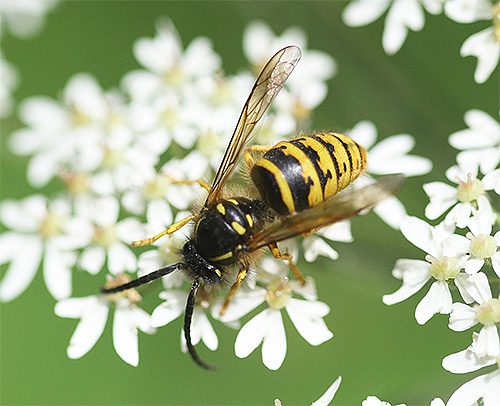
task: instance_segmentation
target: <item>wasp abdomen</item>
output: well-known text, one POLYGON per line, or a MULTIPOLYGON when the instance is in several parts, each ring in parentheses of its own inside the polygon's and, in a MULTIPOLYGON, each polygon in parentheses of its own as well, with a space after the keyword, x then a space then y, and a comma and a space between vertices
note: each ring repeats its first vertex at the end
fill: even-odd
POLYGON ((282 141, 269 150, 255 164, 251 170, 251 176, 262 198, 273 210, 283 215, 299 212, 319 204, 333 196, 342 190, 355 180, 364 170, 366 166, 366 152, 364 148, 345 135, 334 133, 319 133, 297 138, 290 141, 282 141))

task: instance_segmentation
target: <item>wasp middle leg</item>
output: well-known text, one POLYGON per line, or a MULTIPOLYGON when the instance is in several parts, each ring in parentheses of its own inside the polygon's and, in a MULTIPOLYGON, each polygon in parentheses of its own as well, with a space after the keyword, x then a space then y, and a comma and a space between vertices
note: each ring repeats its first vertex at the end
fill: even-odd
POLYGON ((293 273, 296 279, 303 285, 307 282, 305 279, 298 268, 295 264, 292 259, 292 254, 288 253, 289 252, 283 253, 281 253, 276 243, 269 245, 269 248, 274 258, 286 261, 288 261, 288 264, 292 270, 293 273))

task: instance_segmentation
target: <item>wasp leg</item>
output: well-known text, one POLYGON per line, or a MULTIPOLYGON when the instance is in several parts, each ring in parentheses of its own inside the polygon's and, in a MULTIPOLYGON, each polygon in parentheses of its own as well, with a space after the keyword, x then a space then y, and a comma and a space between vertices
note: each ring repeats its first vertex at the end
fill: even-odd
POLYGON ((227 308, 241 285, 247 274, 247 269, 245 268, 241 268, 237 276, 236 281, 231 287, 229 292, 219 313, 221 317, 222 316, 224 315, 227 309, 227 308))
POLYGON ((181 228, 196 217, 196 214, 193 214, 183 219, 178 221, 170 226, 165 230, 158 234, 153 237, 145 239, 132 242, 132 247, 135 247, 148 245, 154 242, 163 236, 169 234, 173 233, 181 228))
POLYGON ((253 167, 256 161, 256 160, 252 154, 252 152, 257 152, 263 154, 264 154, 273 147, 267 146, 258 145, 254 145, 245 149, 244 153, 244 157, 246 164, 249 169, 253 167))
POLYGON ((183 180, 177 179, 169 174, 164 173, 166 177, 167 176, 172 182, 176 184, 180 184, 191 185, 197 183, 209 192, 210 192, 211 188, 209 184, 204 180, 203 179, 191 180, 183 180))
POLYGON ((302 275, 300 271, 293 261, 292 259, 292 255, 291 254, 287 252, 285 253, 281 253, 276 243, 274 243, 269 245, 269 248, 273 256, 277 259, 288 261, 288 263, 294 274, 294 275, 299 282, 303 285, 307 282, 305 279, 302 275))

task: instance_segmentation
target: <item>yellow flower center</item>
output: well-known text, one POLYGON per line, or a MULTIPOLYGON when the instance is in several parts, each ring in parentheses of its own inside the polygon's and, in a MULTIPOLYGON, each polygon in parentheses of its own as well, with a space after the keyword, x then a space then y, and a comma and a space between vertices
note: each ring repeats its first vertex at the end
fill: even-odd
POLYGON ((271 308, 278 310, 284 308, 288 303, 291 297, 292 290, 289 284, 289 281, 287 277, 277 278, 270 282, 267 288, 266 301, 271 308))
POLYGON ((64 218, 60 215, 49 211, 46 216, 41 222, 39 226, 38 231, 39 235, 45 238, 49 238, 59 234, 62 232, 62 228, 64 224, 64 218))
POLYGON ((471 174, 467 174, 467 181, 462 181, 464 180, 458 179, 459 185, 457 189, 457 197, 460 202, 467 202, 469 203, 477 200, 480 196, 484 194, 484 187, 481 181, 477 179, 472 179, 471 174))
POLYGON ((169 179, 163 174, 158 174, 152 181, 146 182, 143 188, 143 193, 144 197, 148 200, 153 200, 161 198, 164 196, 170 183, 169 179))
POLYGON ((477 318, 480 323, 484 325, 493 325, 500 322, 500 300, 495 298, 494 298, 487 301, 476 307, 477 318))
POLYGON ((94 233, 92 237, 93 242, 98 245, 105 247, 109 247, 118 240, 117 233, 115 227, 111 225, 105 226, 94 226, 94 233))
POLYGON ((430 270, 431 275, 437 280, 447 280, 455 278, 458 273, 460 272, 460 268, 457 267, 458 263, 457 259, 450 257, 443 256, 441 257, 435 258, 429 255, 424 258, 431 263, 430 270))
POLYGON ((475 236, 469 232, 466 236, 471 240, 470 249, 470 253, 477 258, 483 259, 492 257, 495 253, 497 249, 496 241, 492 236, 488 235, 482 234, 475 236))

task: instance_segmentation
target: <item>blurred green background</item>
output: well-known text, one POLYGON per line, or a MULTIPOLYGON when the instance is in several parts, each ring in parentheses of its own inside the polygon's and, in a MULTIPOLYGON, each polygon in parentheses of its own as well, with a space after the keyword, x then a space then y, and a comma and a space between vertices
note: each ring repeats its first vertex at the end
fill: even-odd
MULTIPOLYGON (((304 342, 285 315, 288 349, 284 365, 274 373, 262 365, 260 347, 246 359, 236 359, 233 348, 236 332, 216 325, 221 347, 213 354, 201 345, 198 349, 205 360, 219 363, 222 368, 216 373, 203 371, 179 350, 180 319, 160 329, 155 336, 140 335, 140 364, 137 369, 124 363, 112 350, 110 324, 93 350, 79 360, 68 360, 65 350, 78 321, 58 318, 52 313, 55 302, 45 290, 40 274, 22 297, 1 306, 1 404, 222 404, 271 405, 277 396, 286 405, 306 405, 317 399, 339 374, 344 378, 334 404, 357 405, 370 394, 395 404, 404 402, 409 405, 428 404, 436 395, 445 399, 471 376, 452 375, 442 369, 440 359, 469 345, 472 332, 454 333, 447 328, 447 316, 436 316, 424 326, 417 326, 413 312, 424 291, 402 304, 386 307, 380 297, 397 289, 401 284, 389 275, 396 258, 422 258, 421 252, 371 214, 353 222, 354 244, 334 244, 341 255, 339 261, 318 261, 314 266, 302 264, 302 269, 316 278, 320 299, 330 305, 332 311, 325 319, 335 338, 315 348, 304 342)), ((105 90, 117 86, 124 73, 138 67, 130 49, 137 37, 154 36, 157 17, 169 16, 175 24, 185 45, 198 36, 210 37, 227 73, 234 73, 247 66, 242 51, 242 31, 252 19, 264 20, 278 34, 291 25, 302 26, 309 38, 309 48, 331 53, 338 64, 338 75, 331 81, 327 99, 314 113, 313 129, 342 131, 365 119, 375 122, 381 138, 402 132, 414 135, 417 143, 414 153, 433 159, 434 171, 427 176, 409 179, 400 195, 410 214, 422 217, 426 201, 420 185, 431 180, 444 180, 444 170, 454 163, 455 152, 447 143, 447 135, 465 127, 462 114, 474 107, 498 116, 498 83, 496 72, 486 84, 478 85, 472 82, 476 59, 459 57, 460 46, 468 36, 487 26, 487 22, 460 26, 442 16, 427 16, 424 31, 410 34, 400 53, 388 57, 381 48, 383 19, 363 28, 347 28, 340 19, 345 1, 287 2, 64 1, 47 17, 45 27, 39 36, 25 41, 5 34, 2 40, 3 55, 18 68, 22 82, 15 93, 16 101, 38 94, 56 97, 72 74, 85 71, 94 75, 105 90)), ((12 156, 6 149, 6 136, 21 125, 15 117, 2 121, 2 198, 20 198, 33 193, 24 176, 27 159, 12 156)), ((76 274, 75 295, 87 295, 97 290, 95 279, 76 274)), ((157 302, 155 291, 145 299, 145 307, 150 311, 157 302)))

